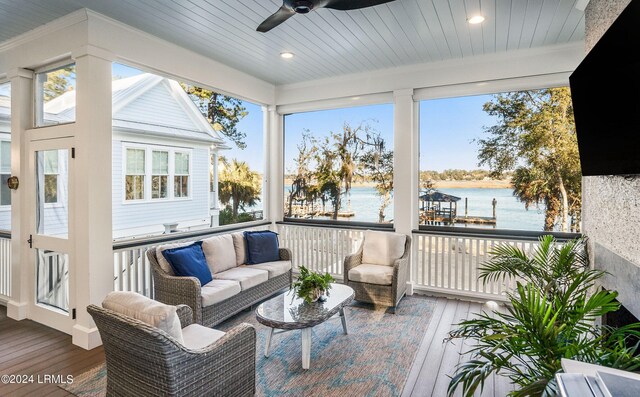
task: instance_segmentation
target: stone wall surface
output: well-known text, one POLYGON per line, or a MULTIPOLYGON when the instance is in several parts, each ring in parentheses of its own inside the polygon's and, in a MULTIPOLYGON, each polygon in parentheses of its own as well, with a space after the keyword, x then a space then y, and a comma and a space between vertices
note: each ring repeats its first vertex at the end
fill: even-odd
MULTIPOLYGON (((635 177, 611 176, 583 177, 583 233, 589 237, 589 247, 596 266, 612 273, 603 280, 603 285, 607 288, 617 290, 620 294, 619 299, 636 317, 640 317, 640 243, 640 174, 635 177)), ((585 44, 587 53, 632 0, 591 0, 585 11, 585 44)))

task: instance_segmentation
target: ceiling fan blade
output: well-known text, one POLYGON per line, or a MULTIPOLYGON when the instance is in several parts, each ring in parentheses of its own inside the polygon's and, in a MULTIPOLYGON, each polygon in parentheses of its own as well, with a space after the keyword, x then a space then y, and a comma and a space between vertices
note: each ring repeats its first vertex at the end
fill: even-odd
POLYGON ((279 25, 295 14, 294 11, 284 6, 282 6, 278 11, 270 16, 264 21, 260 24, 256 30, 263 33, 268 31, 279 25))
POLYGON ((330 0, 327 5, 323 6, 326 8, 345 11, 370 7, 390 2, 395 0, 330 0))

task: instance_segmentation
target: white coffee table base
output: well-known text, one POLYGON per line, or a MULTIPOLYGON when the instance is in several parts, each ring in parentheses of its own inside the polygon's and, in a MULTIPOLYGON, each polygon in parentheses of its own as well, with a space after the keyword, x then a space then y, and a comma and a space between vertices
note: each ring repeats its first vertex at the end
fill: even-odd
MULTIPOLYGON (((310 368, 311 338, 312 330, 313 326, 308 328, 302 328, 301 331, 302 363, 302 368, 306 370, 310 368)), ((268 359, 270 352, 270 347, 273 335, 275 334, 279 334, 291 331, 292 330, 285 330, 270 328, 265 343, 264 357, 268 359)), ((330 319, 337 319, 338 317, 341 319, 344 335, 348 334, 348 326, 347 319, 344 312, 344 308, 341 308, 337 316, 330 319)))

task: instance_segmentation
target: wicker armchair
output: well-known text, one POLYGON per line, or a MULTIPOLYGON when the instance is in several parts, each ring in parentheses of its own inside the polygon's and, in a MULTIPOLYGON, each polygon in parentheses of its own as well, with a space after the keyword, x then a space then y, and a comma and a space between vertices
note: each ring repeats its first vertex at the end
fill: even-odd
MULTIPOLYGON (((240 324, 232 329, 219 339, 202 349, 192 350, 187 348, 163 331, 138 320, 91 304, 87 309, 92 316, 99 330, 104 348, 107 372, 107 396, 141 397, 162 396, 253 396, 255 392, 256 332, 250 324, 240 324)), ((178 314, 183 328, 192 323, 192 311, 187 305, 179 305, 178 314)))
POLYGON ((364 241, 360 246, 357 252, 345 257, 343 270, 344 280, 347 285, 355 290, 355 300, 371 303, 375 305, 386 306, 391 307, 393 313, 402 298, 406 293, 409 276, 409 262, 411 238, 405 235, 406 239, 402 256, 393 263, 392 270, 391 283, 386 285, 356 281, 349 278, 349 271, 362 264, 364 241))

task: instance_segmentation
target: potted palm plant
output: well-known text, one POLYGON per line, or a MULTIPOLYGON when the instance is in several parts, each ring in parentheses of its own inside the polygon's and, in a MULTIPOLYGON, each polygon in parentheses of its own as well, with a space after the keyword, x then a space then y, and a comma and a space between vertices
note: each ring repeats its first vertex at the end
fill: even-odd
POLYGON ((322 299, 326 292, 327 296, 331 287, 331 283, 335 281, 333 277, 328 273, 322 274, 311 271, 304 266, 300 266, 299 271, 300 273, 296 280, 293 284, 293 288, 297 296, 303 299, 307 303, 315 302, 322 299))
POLYGON ((449 385, 450 397, 460 387, 464 396, 472 396, 491 374, 506 375, 517 388, 509 396, 554 396, 558 393, 554 375, 562 371, 561 358, 567 358, 632 371, 640 368, 640 358, 635 355, 639 345, 627 347, 626 338, 640 336, 640 322, 616 329, 595 324, 595 319, 619 308, 615 292, 596 288, 596 281, 605 273, 590 268, 583 239, 578 239, 560 245, 551 235, 539 238, 539 245, 529 254, 511 245, 500 245, 491 252, 492 258, 481 267, 480 278, 485 282, 514 277, 517 281, 517 289, 508 296, 510 304, 506 313, 481 313, 475 319, 462 321, 449 337, 472 339, 471 359, 458 365, 449 385))

